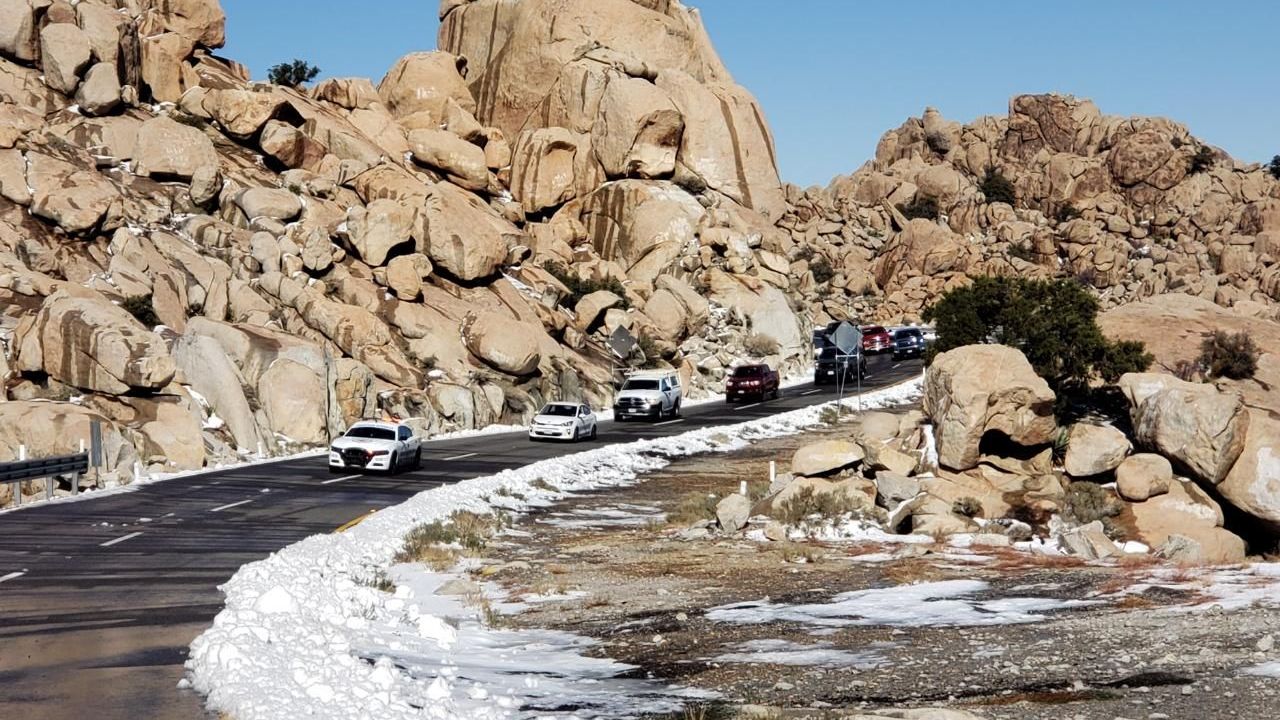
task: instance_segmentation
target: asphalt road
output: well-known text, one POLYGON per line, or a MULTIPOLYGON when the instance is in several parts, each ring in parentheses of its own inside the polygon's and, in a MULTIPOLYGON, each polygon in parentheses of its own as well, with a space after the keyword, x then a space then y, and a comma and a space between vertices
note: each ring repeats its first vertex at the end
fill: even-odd
MULTIPOLYGON (((760 403, 715 403, 684 408, 683 419, 661 423, 601 423, 598 439, 573 445, 529 441, 521 432, 424 443, 422 469, 391 477, 332 475, 322 458, 282 462, 211 473, 142 486, 136 491, 73 502, 37 505, 0 516, 0 719, 36 720, 92 717, 96 720, 183 719, 208 717, 196 692, 177 690, 188 646, 223 606, 218 586, 243 565, 311 535, 331 532, 369 512, 397 504, 424 490, 595 447, 751 420, 831 400, 835 389, 810 385, 789 389, 781 399, 760 403)), ((918 374, 919 361, 895 363, 882 356, 873 360, 864 390, 888 386, 918 374)))

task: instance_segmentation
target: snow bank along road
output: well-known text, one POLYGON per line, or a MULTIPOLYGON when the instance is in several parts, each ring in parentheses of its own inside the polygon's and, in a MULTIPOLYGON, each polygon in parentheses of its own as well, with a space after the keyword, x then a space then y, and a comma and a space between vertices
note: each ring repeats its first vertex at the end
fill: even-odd
MULTIPOLYGON (((598 440, 571 446, 529 442, 522 434, 486 435, 424 444, 423 469, 391 477, 330 475, 322 458, 247 467, 147 485, 131 492, 76 502, 41 505, 0 516, 0 716, 37 720, 72 717, 185 719, 205 717, 200 696, 177 690, 188 646, 223 606, 218 586, 243 565, 308 536, 333 531, 376 510, 394 505, 424 490, 590 448, 746 421, 830 401, 835 389, 806 385, 790 389, 781 400, 735 405, 716 403, 686 408, 682 420, 657 424, 602 424, 598 440)), ((882 388, 919 374, 919 361, 896 363, 878 357, 864 390, 882 388)))

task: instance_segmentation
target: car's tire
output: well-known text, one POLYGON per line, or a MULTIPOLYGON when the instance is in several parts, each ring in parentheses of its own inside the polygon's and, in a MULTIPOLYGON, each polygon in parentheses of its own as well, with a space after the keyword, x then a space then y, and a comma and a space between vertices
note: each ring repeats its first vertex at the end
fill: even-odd
POLYGON ((589 437, 589 439, 594 440, 598 437, 598 424, 593 424, 589 437))
POLYGON ((393 476, 397 474, 399 469, 399 458, 398 453, 393 453, 391 456, 387 472, 386 470, 387 475, 393 476))
POLYGON ((678 399, 673 406, 672 411, 672 418, 681 418, 681 404, 678 399))
POLYGON ((412 467, 413 470, 417 470, 421 469, 421 449, 420 447, 416 449, 412 467))
POLYGON ((577 443, 580 439, 580 427, 575 425, 571 442, 577 443))

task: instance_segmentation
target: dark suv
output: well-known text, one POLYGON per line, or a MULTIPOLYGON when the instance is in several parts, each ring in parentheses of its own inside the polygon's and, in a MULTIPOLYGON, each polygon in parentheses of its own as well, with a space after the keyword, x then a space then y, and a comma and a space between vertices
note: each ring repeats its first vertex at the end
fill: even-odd
POLYGON ((926 345, 925 338, 920 330, 913 328, 905 328, 894 331, 893 335, 892 356, 894 360, 898 360, 910 357, 921 357, 924 353, 926 345))
POLYGON ((861 353, 856 356, 842 356, 836 347, 828 347, 820 350, 815 365, 814 385, 820 385, 840 382, 842 378, 846 380, 855 379, 859 376, 866 377, 866 355, 861 353))

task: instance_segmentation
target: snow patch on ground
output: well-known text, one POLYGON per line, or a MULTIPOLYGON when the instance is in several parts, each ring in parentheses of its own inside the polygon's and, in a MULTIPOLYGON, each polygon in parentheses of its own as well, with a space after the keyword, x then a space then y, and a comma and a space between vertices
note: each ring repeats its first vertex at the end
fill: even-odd
POLYGON ((585 529, 623 527, 641 527, 664 520, 666 514, 659 508, 654 506, 627 504, 620 504, 616 506, 577 509, 566 513, 554 513, 545 518, 537 520, 539 523, 569 529, 585 529))
POLYGON ((1280 661, 1271 661, 1254 666, 1243 670, 1243 674, 1280 679, 1280 661))
POLYGON ((710 609, 705 616, 712 621, 740 624, 759 624, 779 622, 791 622, 823 627, 872 626, 922 627, 941 626, 963 627, 1031 623, 1047 619, 1042 613, 1097 604, 1090 601, 1067 601, 1050 598, 1017 597, 980 600, 971 597, 990 589, 987 583, 974 580, 951 580, 841 593, 827 603, 793 605, 764 601, 733 604, 710 609))
MULTIPOLYGON (((242 568, 222 588, 227 602, 211 627, 193 642, 187 664, 192 686, 208 696, 209 707, 241 720, 289 718, 516 718, 547 715, 550 710, 528 688, 553 683, 560 708, 597 702, 593 682, 616 667, 573 656, 581 641, 565 637, 517 638, 467 617, 430 594, 432 585, 451 578, 418 567, 407 573, 393 561, 409 531, 422 524, 447 520, 455 511, 492 512, 496 499, 511 510, 543 506, 570 493, 635 483, 641 474, 662 468, 675 458, 700 453, 738 450, 757 440, 795 434, 822 423, 820 405, 732 426, 705 428, 675 436, 601 448, 423 492, 400 505, 379 512, 347 532, 309 538, 242 568), (507 673, 496 668, 522 647, 549 643, 568 671, 565 677, 547 678, 543 667, 526 656, 507 673), (395 595, 375 589, 387 577, 399 582, 395 595), (293 602, 293 612, 263 612, 287 604, 286 596, 293 602)), ((922 382, 918 379, 862 396, 863 407, 894 407, 919 398, 922 382)), ((649 688, 627 686, 612 693, 630 709, 627 693, 652 694, 649 688)), ((601 717, 618 717, 616 706, 599 712, 601 717)), ((679 691, 663 688, 662 698, 679 697, 679 691)))
POLYGON ((783 665, 792 666, 810 666, 832 668, 851 668, 861 670, 872 670, 889 663, 884 654, 875 650, 852 652, 835 648, 829 643, 802 644, 780 639, 762 639, 736 644, 730 648, 734 651, 714 657, 714 661, 729 663, 783 665))

